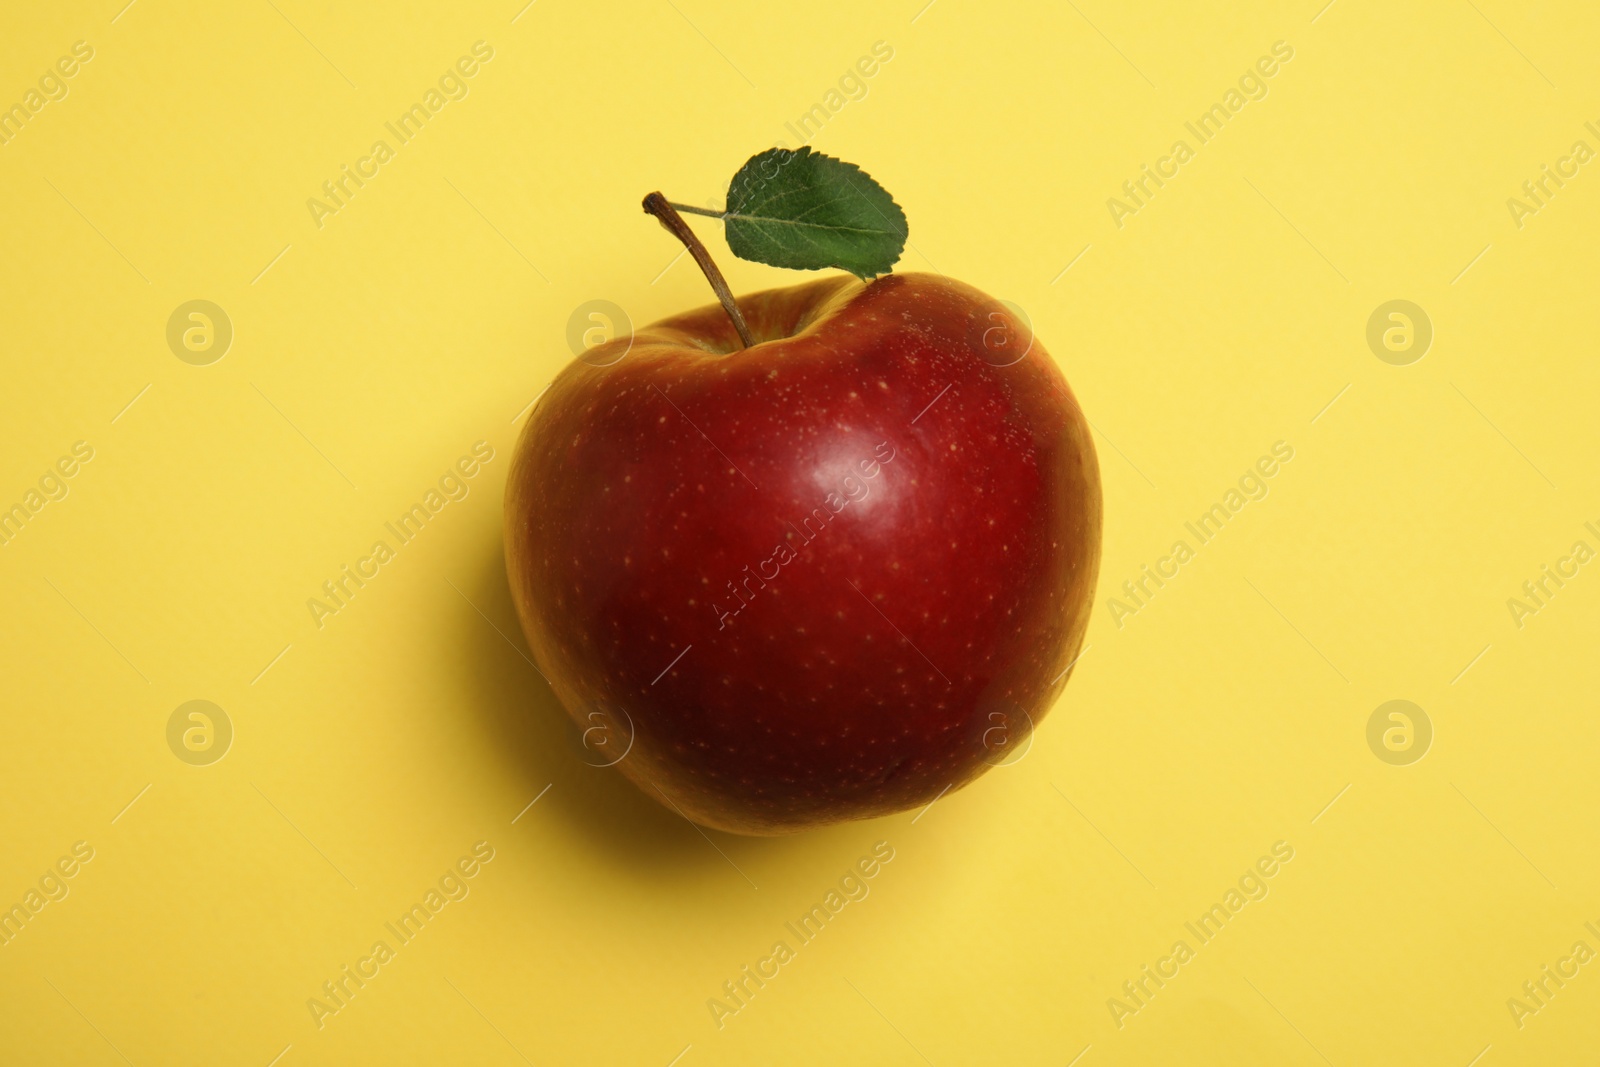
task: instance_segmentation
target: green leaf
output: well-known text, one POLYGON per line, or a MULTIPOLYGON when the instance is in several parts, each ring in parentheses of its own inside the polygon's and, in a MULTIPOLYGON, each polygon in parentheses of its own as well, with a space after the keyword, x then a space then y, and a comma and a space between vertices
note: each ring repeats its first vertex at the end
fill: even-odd
POLYGON ((732 179, 724 221, 727 241, 735 256, 779 267, 802 269, 842 268, 864 279, 888 272, 903 251, 908 231, 904 213, 885 189, 856 166, 805 147, 795 150, 772 148, 751 158, 732 179))

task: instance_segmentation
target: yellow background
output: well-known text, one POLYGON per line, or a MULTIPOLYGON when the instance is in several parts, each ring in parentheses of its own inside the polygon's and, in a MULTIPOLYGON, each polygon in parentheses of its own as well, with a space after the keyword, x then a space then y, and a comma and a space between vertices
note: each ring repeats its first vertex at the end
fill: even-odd
MULTIPOLYGON (((14 904, 79 839, 96 855, 0 954, 0 1060, 7 1064, 673 1063, 1102 1064, 1561 1064, 1591 1062, 1600 1032, 1600 963, 1592 963, 1519 1028, 1505 1003, 1600 923, 1595 702, 1600 565, 1589 564, 1519 629, 1505 603, 1600 521, 1594 305, 1600 164, 1591 163, 1519 229, 1505 203, 1600 120, 1593 6, 1483 0, 1306 3, 985 5, 964 0, 740 6, 703 0, 369 5, 108 0, 94 5, 11 4, 0 40, 0 103, 18 100, 77 39, 96 54, 0 154, 6 257, 0 269, 0 502, 9 507, 78 439, 96 456, 0 553, 5 715, 0 754, 0 904, 14 904), (545 685, 525 661, 501 563, 500 496, 521 412, 568 359, 568 317, 586 300, 610 299, 639 324, 709 300, 705 283, 637 203, 646 191, 712 204, 745 157, 779 140, 879 40, 895 53, 811 143, 866 168, 905 206, 912 232, 902 269, 944 271, 1025 309, 1099 431, 1107 515, 1100 596, 1080 669, 1026 757, 926 810, 776 841, 705 835, 583 760, 545 685), (471 488, 320 630, 304 604, 479 439, 496 451, 471 488), (1120 629, 1104 603, 1280 439, 1296 450, 1270 487, 1120 629), (896 851, 871 886, 719 1031, 706 1005, 880 839, 896 851), (1280 839, 1296 850, 1269 887, 1120 1029, 1106 1005, 1280 839), (495 58, 336 215, 315 226, 306 204, 479 39, 495 58), (481 839, 496 859, 320 1030, 306 1004, 481 839), (1121 229, 1105 204, 1280 39, 1295 57, 1121 229), (1416 701, 1434 725, 1431 752, 1408 767, 1382 763, 1365 741, 1368 716, 1389 699, 1416 701), (1364 340, 1372 309, 1399 297, 1425 308, 1436 336, 1419 363, 1382 363, 1364 340), (192 298, 225 308, 236 335, 224 359, 194 367, 167 348, 167 317, 192 298), (193 698, 222 706, 236 733, 221 762, 191 767, 167 747, 168 716, 193 698)), ((705 220, 696 223, 740 292, 804 277, 735 260, 705 220)))

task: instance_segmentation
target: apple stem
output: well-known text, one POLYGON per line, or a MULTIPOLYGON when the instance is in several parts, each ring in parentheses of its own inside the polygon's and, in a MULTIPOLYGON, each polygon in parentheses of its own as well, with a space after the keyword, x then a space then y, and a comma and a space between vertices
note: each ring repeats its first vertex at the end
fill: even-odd
MULTIPOLYGON (((732 322, 745 348, 751 347, 756 343, 726 281, 705 247, 671 203, 659 192, 653 192, 643 199, 643 210, 658 219, 665 228, 681 241, 696 261, 732 322)), ((686 209, 698 214, 703 212, 695 209, 686 209)), ((720 216, 706 210, 705 214, 720 216)))

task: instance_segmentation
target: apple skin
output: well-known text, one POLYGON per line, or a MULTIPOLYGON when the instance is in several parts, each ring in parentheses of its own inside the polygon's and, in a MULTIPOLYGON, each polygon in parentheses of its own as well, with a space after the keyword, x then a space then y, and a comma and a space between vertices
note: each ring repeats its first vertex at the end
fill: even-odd
POLYGON ((563 369, 540 400, 518 441, 505 497, 506 562, 513 598, 535 661, 595 752, 611 752, 619 770, 658 802, 704 826, 747 835, 776 835, 923 806, 1015 752, 1061 692, 1086 632, 1100 559, 1101 485, 1089 425, 1059 370, 1005 305, 958 281, 914 272, 865 282, 837 276, 738 300, 758 343, 743 351, 726 312, 714 303, 596 347, 563 369))

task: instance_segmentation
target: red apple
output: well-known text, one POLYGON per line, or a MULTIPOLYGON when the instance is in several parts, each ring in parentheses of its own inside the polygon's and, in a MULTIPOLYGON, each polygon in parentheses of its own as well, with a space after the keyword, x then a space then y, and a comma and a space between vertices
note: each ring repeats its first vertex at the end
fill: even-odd
POLYGON ((926 274, 892 274, 868 283, 838 276, 739 299, 756 344, 744 350, 721 305, 684 313, 590 351, 562 371, 538 403, 518 443, 506 495, 506 561, 513 595, 532 654, 566 710, 645 793, 701 825, 744 834, 780 834, 912 808, 968 783, 1019 746, 1060 694, 1086 632, 1100 556, 1101 488, 1090 428, 1062 375, 1012 310, 965 284, 926 274))

